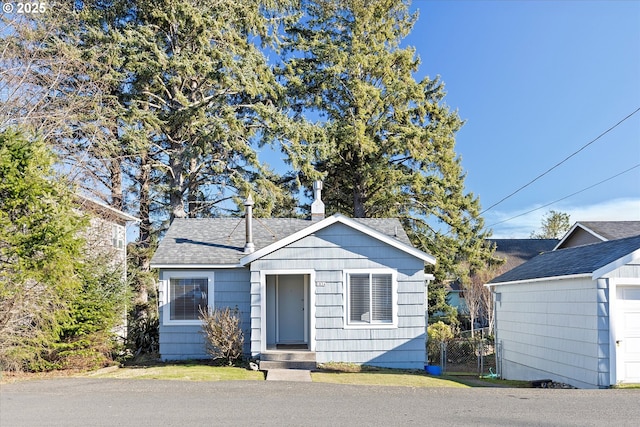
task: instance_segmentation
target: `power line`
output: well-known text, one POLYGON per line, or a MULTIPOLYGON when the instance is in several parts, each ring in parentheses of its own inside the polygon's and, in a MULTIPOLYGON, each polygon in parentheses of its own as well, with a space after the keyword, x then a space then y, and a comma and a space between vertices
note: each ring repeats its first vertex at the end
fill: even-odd
POLYGON ((605 179, 597 183, 566 196, 541 206, 528 211, 509 218, 492 224, 486 227, 490 228, 496 225, 504 223, 533 212, 544 208, 561 201, 578 194, 588 190, 601 184, 611 180, 632 170, 640 167, 640 164, 636 164, 636 165, 619 173, 615 175, 605 179))
POLYGON ((640 107, 634 111, 605 131, 573 153, 564 159, 530 181, 492 205, 482 211, 479 215, 481 215, 510 198, 533 183, 567 161, 611 131, 638 112, 640 111, 640 107))

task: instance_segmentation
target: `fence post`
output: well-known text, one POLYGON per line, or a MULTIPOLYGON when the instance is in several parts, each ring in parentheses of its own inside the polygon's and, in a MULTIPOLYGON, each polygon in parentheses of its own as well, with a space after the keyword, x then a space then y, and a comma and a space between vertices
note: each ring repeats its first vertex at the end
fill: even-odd
POLYGON ((495 343, 496 347, 495 353, 496 361, 496 373, 499 378, 502 378, 502 364, 501 366, 502 360, 502 341, 498 341, 500 342, 495 343))
POLYGON ((443 373, 447 372, 446 371, 447 349, 447 343, 441 340, 440 345, 440 362, 442 374, 443 373))

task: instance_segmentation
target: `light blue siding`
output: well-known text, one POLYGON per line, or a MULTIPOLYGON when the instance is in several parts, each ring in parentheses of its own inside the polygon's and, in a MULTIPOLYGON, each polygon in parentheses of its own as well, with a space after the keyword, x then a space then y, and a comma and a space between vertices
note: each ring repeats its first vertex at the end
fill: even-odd
MULTIPOLYGON (((251 303, 250 296, 249 269, 220 269, 214 271, 214 304, 216 308, 228 307, 233 308, 237 307, 241 314, 243 331, 245 336, 245 353, 249 353, 250 349, 251 324, 250 319, 251 303)), ((206 353, 204 339, 199 325, 173 325, 165 324, 162 314, 167 305, 161 304, 160 309, 160 356, 162 360, 174 360, 205 359, 211 357, 206 353)), ((162 270, 160 277, 162 281, 170 276, 171 270, 162 270)), ((194 277, 206 270, 193 270, 194 277)))
MULTIPOLYGON (((252 331, 258 332, 261 313, 259 302, 261 288, 259 272, 273 270, 289 272, 293 275, 296 270, 315 270, 315 282, 322 282, 324 286, 311 286, 316 301, 312 311, 315 317, 315 348, 317 362, 346 362, 388 367, 422 369, 425 362, 425 293, 424 262, 369 236, 342 224, 335 224, 303 238, 252 263, 251 310, 252 331), (390 268, 397 271, 398 325, 394 328, 345 328, 344 309, 344 270, 390 268)), ((259 335, 253 334, 251 352, 257 357, 264 346, 259 335)))
MULTIPOLYGON (((267 344, 261 341, 264 335, 267 342, 274 342, 275 319, 268 308, 263 314, 264 306, 274 305, 275 297, 266 291, 274 288, 261 282, 264 278, 261 273, 276 271, 280 274, 308 274, 313 271, 314 281, 309 285, 314 307, 309 307, 316 327, 312 334, 318 363, 334 361, 357 363, 388 367, 422 369, 425 362, 425 285, 423 261, 339 222, 254 261, 249 268, 231 269, 218 269, 214 271, 214 307, 238 307, 242 315, 246 352, 258 357, 267 344), (397 327, 345 328, 345 296, 344 271, 355 269, 389 269, 396 272, 397 286, 397 327)), ((167 360, 208 358, 199 325, 172 325, 160 322, 160 351, 162 359, 167 360)), ((170 277, 171 270, 162 270, 160 280, 170 277)), ((212 270, 194 270, 194 275, 203 274, 212 270)), ((167 306, 161 305, 160 310, 164 311, 167 306)), ((266 276, 269 281, 273 276, 266 276)))

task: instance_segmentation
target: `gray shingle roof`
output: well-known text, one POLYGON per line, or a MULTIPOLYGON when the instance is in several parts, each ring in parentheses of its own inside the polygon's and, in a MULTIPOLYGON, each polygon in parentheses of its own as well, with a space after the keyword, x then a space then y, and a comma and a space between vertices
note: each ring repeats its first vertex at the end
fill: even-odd
MULTIPOLYGON (((151 261, 151 265, 237 265, 242 257, 246 255, 243 251, 245 243, 245 218, 207 218, 205 219, 175 219, 162 240, 151 261)), ((308 220, 288 218, 257 218, 253 217, 253 242, 257 251, 288 236, 304 229, 315 223, 308 220)), ((411 245, 410 240, 398 220, 394 218, 386 219, 353 219, 356 221, 386 235, 394 238, 407 245, 411 245)))
POLYGON ((553 250, 559 241, 558 239, 488 239, 490 243, 496 243, 495 257, 505 260, 505 267, 510 269, 515 267, 544 252, 553 250))
POLYGON ((614 240, 582 246, 568 248, 544 253, 493 279, 490 284, 516 281, 581 274, 589 274, 630 253, 640 248, 640 236, 629 237, 629 238, 614 240))
POLYGON ((640 235, 640 221, 580 221, 579 224, 588 229, 609 240, 620 239, 640 235))

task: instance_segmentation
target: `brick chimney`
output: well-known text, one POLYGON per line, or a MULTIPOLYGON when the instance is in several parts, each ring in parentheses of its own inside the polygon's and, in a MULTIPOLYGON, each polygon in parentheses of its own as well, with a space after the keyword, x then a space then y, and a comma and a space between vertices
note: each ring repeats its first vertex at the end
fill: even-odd
POLYGON ((244 249, 244 253, 250 254, 255 251, 255 247, 253 242, 252 223, 252 207, 255 206, 250 193, 246 199, 244 204, 245 208, 245 222, 246 236, 244 249))
POLYGON ((314 181, 313 186, 314 200, 311 205, 311 220, 314 221, 321 220, 325 218, 325 206, 321 199, 321 192, 323 185, 322 181, 316 180, 318 181, 314 181))

